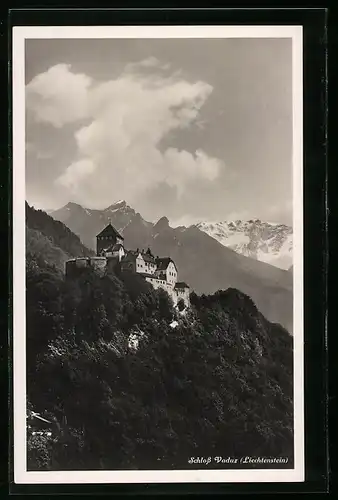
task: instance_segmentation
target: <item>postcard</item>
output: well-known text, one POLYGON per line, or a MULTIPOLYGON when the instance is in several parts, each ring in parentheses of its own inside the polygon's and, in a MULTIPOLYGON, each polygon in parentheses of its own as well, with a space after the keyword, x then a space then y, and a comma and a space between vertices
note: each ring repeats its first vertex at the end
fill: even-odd
POLYGON ((22 26, 13 28, 13 227, 14 479, 16 484, 304 482, 303 297, 303 223, 302 26, 22 26))

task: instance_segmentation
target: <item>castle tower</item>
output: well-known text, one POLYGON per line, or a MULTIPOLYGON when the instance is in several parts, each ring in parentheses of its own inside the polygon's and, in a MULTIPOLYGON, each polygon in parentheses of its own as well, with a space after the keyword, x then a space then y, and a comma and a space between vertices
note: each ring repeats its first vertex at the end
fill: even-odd
POLYGON ((123 245, 124 239, 122 235, 109 223, 96 237, 97 241, 97 255, 100 256, 106 250, 114 245, 119 244, 123 245))

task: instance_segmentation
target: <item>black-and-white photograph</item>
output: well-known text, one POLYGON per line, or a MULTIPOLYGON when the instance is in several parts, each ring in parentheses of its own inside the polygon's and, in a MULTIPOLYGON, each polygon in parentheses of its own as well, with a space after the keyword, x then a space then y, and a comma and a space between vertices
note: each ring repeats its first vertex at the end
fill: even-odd
POLYGON ((16 462, 39 483, 39 473, 65 472, 61 482, 70 482, 73 471, 88 477, 97 472, 133 474, 160 474, 169 473, 206 481, 233 481, 237 472, 245 480, 303 481, 302 416, 302 337, 301 306, 301 258, 301 225, 301 146, 295 107, 301 99, 301 83, 294 84, 302 69, 297 67, 299 27, 261 29, 239 28, 240 35, 223 27, 223 35, 193 36, 172 35, 174 27, 156 27, 146 36, 137 36, 136 27, 123 27, 126 36, 91 35, 89 30, 69 27, 54 36, 45 36, 47 28, 30 28, 29 36, 17 35, 24 56, 12 74, 24 77, 14 98, 14 165, 14 175, 21 175, 15 195, 25 213, 23 241, 13 249, 25 261, 17 273, 24 297, 24 331, 14 331, 18 363, 24 371, 17 400, 17 443, 22 439, 16 462))

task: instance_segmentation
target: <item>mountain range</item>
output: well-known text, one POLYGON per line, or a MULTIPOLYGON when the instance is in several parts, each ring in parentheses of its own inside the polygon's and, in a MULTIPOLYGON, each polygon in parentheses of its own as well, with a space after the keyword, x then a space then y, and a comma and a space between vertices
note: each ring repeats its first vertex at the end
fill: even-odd
POLYGON ((50 214, 54 219, 60 221, 76 234, 87 247, 94 250, 96 242, 96 235, 110 222, 124 235, 126 249, 133 249, 150 247, 155 255, 172 257, 178 267, 180 280, 186 281, 197 294, 210 294, 220 289, 235 288, 250 296, 264 315, 271 321, 279 323, 292 333, 292 312, 293 306, 292 283, 292 273, 253 258, 254 250, 250 244, 246 252, 252 251, 252 255, 243 255, 220 242, 218 238, 209 234, 206 227, 202 228, 197 225, 186 227, 182 226, 175 228, 170 227, 168 218, 163 217, 155 224, 144 220, 141 215, 128 205, 123 199, 102 210, 88 209, 72 202, 50 214))
POLYGON ((289 270, 292 266, 293 232, 292 227, 282 224, 264 222, 258 219, 246 221, 237 220, 235 221, 211 222, 202 222, 197 224, 197 227, 218 241, 223 245, 234 250, 238 253, 278 267, 282 269, 289 270))

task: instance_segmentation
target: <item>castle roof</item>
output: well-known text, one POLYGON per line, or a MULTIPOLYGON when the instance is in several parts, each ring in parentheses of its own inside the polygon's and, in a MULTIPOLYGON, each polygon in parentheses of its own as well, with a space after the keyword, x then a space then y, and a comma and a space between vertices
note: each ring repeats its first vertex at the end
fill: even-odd
POLYGON ((122 235, 109 223, 97 236, 97 237, 108 236, 113 236, 118 237, 122 239, 124 239, 122 235))
POLYGON ((136 259, 138 254, 130 251, 128 251, 128 253, 122 258, 122 262, 134 262, 136 259))
POLYGON ((151 255, 147 253, 143 253, 145 254, 141 254, 145 262, 148 262, 155 263, 155 258, 151 255))
POLYGON ((111 251, 116 252, 114 251, 118 251, 121 249, 119 248, 124 248, 124 246, 120 243, 116 244, 114 244, 109 246, 106 250, 107 252, 111 251))
POLYGON ((148 277, 154 279, 158 279, 154 274, 146 273, 137 273, 144 277, 148 277))
POLYGON ((159 271, 165 271, 170 263, 171 262, 173 263, 176 269, 177 270, 176 266, 173 260, 169 257, 166 257, 162 258, 158 258, 156 259, 157 269, 159 271))
POLYGON ((189 286, 184 282, 177 282, 175 286, 175 288, 189 288, 189 286))

